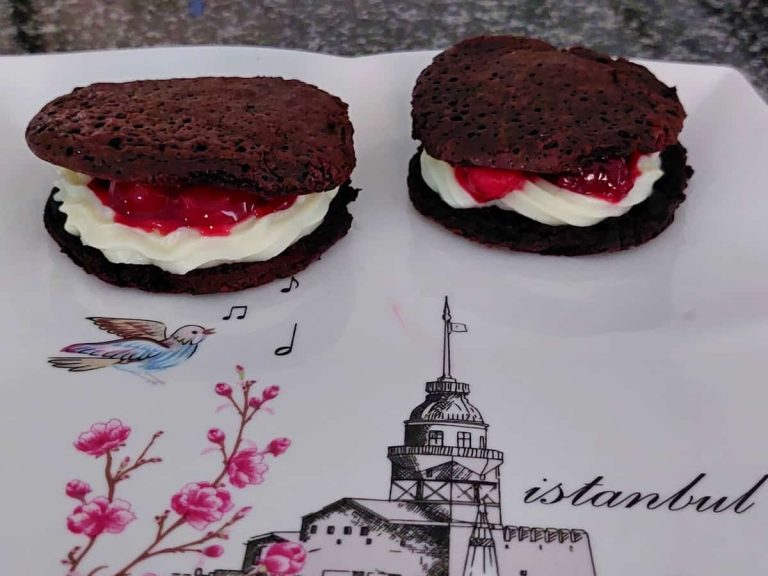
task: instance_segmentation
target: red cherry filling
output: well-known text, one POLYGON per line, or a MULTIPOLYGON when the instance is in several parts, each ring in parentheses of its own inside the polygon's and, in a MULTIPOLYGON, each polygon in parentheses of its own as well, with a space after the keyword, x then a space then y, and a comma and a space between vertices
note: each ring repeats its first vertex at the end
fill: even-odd
POLYGON ((477 167, 467 167, 459 166, 454 168, 454 174, 459 184, 479 203, 486 203, 500 198, 523 187, 528 179, 526 173, 511 170, 477 167))
POLYGON ((180 187, 160 186, 131 182, 109 181, 94 179, 88 185, 104 205, 115 211, 115 222, 150 232, 157 231, 164 236, 182 227, 195 229, 203 236, 226 236, 236 224, 253 216, 258 217, 289 208, 297 200, 295 195, 266 200, 247 192, 204 186, 180 187))
POLYGON ((640 155, 634 154, 629 158, 608 158, 599 160, 572 173, 554 174, 538 174, 509 170, 480 167, 472 167, 460 166, 454 167, 454 174, 457 181, 478 203, 485 203, 496 200, 524 187, 526 181, 540 177, 562 188, 581 194, 598 198, 613 203, 618 203, 627 196, 640 172, 637 166, 640 155))
POLYGON ((634 153, 629 159, 623 158, 616 158, 602 159, 580 169, 574 173, 543 176, 545 179, 562 188, 581 194, 598 198, 613 203, 617 203, 624 199, 634 185, 634 183, 640 172, 637 166, 639 155, 634 153))

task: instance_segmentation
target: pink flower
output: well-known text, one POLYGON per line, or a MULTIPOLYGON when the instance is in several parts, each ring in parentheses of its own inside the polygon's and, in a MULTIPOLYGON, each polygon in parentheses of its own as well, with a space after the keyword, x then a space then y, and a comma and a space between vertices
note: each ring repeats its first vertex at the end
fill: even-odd
POLYGON ((215 385, 215 390, 216 394, 226 397, 230 397, 232 394, 232 387, 225 383, 221 382, 215 385))
POLYGON ((130 509, 130 503, 117 499, 111 502, 105 497, 101 496, 81 505, 77 506, 67 519, 68 530, 76 534, 84 534, 89 537, 94 538, 105 532, 116 534, 121 533, 129 523, 137 517, 130 509))
POLYGON ((275 456, 279 456, 283 454, 287 450, 291 443, 290 439, 286 438, 276 438, 271 441, 268 445, 265 451, 275 456))
POLYGON ((202 550, 202 554, 208 557, 212 558, 216 558, 222 556, 224 552, 224 548, 220 545, 210 545, 202 550))
POLYGON ((254 397, 253 397, 249 399, 248 404, 249 406, 258 410, 261 406, 262 404, 262 400, 258 398, 254 397))
POLYGON ((293 542, 283 542, 270 545, 263 556, 260 561, 260 566, 264 567, 270 576, 293 576, 299 574, 306 562, 306 552, 301 544, 293 542))
POLYGON ((227 468, 230 483, 235 487, 242 488, 249 484, 258 485, 264 481, 264 475, 268 469, 267 465, 263 463, 263 455, 259 453, 255 447, 249 447, 236 452, 229 460, 227 468))
POLYGON ((225 433, 221 429, 217 428, 211 428, 208 432, 207 437, 210 442, 217 444, 222 444, 225 439, 225 433))
POLYGON ((199 530, 203 530, 211 523, 221 520, 226 512, 233 507, 230 494, 225 488, 214 486, 207 482, 194 482, 187 484, 177 493, 172 497, 171 504, 174 511, 184 518, 187 523, 199 530))
POLYGON ((77 500, 84 501, 86 495, 92 491, 91 487, 87 482, 76 479, 68 482, 65 489, 66 495, 77 500))
POLYGON ((280 389, 279 386, 270 386, 265 388, 262 394, 262 398, 265 400, 271 400, 277 397, 280 389))
POLYGON ((74 445, 77 450, 93 456, 98 457, 115 450, 124 445, 131 432, 131 428, 122 424, 119 419, 111 419, 106 422, 98 422, 93 424, 88 431, 81 433, 74 445))

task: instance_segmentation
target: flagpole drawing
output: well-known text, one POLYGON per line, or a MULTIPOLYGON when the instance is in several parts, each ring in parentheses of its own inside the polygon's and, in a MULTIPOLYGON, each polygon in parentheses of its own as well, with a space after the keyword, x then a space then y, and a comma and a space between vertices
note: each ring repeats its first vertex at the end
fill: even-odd
POLYGON ((451 359, 450 334, 454 332, 468 332, 466 324, 460 323, 453 323, 447 296, 445 296, 443 313, 444 329, 443 354, 443 368, 441 380, 455 381, 451 372, 451 359))
POLYGON ((444 325, 443 362, 443 371, 441 379, 444 380, 448 379, 453 380, 451 373, 450 342, 450 323, 451 317, 447 294, 445 298, 443 315, 444 325))

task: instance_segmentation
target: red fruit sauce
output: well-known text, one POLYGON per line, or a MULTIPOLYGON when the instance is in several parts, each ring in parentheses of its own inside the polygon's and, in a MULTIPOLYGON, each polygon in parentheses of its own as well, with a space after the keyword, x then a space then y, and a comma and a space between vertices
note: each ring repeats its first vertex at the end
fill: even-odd
POLYGON ((479 167, 465 167, 459 166, 454 168, 455 177, 459 184, 479 203, 486 203, 500 198, 523 187, 529 178, 525 172, 509 170, 479 167))
POLYGON ((164 236, 180 228, 191 228, 206 236, 224 236, 229 234, 232 228, 240 222, 252 216, 260 217, 291 207, 297 199, 295 195, 266 200, 247 192, 204 186, 180 187, 160 186, 131 182, 110 181, 94 179, 87 185, 104 204, 115 212, 115 222, 150 232, 157 231, 164 236))
POLYGON ((477 167, 454 167, 454 174, 459 184, 479 203, 486 203, 503 197, 510 193, 523 188, 526 181, 540 177, 562 188, 581 194, 598 198, 613 203, 618 203, 626 197, 640 173, 637 165, 640 155, 634 154, 629 158, 615 158, 599 160, 572 173, 554 174, 535 174, 511 170, 477 167))

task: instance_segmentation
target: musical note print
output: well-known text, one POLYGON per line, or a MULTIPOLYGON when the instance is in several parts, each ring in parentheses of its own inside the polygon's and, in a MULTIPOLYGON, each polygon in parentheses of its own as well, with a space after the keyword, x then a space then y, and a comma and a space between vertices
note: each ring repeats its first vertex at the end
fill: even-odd
POLYGON ((242 310, 242 313, 235 318, 238 319, 242 319, 246 317, 247 311, 248 306, 244 306, 232 306, 228 315, 221 318, 224 320, 229 320, 236 311, 242 310))
POLYGON ((295 283, 295 287, 298 288, 300 284, 299 285, 299 281, 294 277, 296 276, 291 276, 291 279, 288 287, 285 287, 280 290, 283 293, 287 293, 291 291, 295 283))
POLYGON ((282 346, 275 349, 274 354, 278 356, 284 356, 289 354, 292 352, 295 338, 297 329, 297 323, 294 323, 290 344, 286 346, 282 346))

